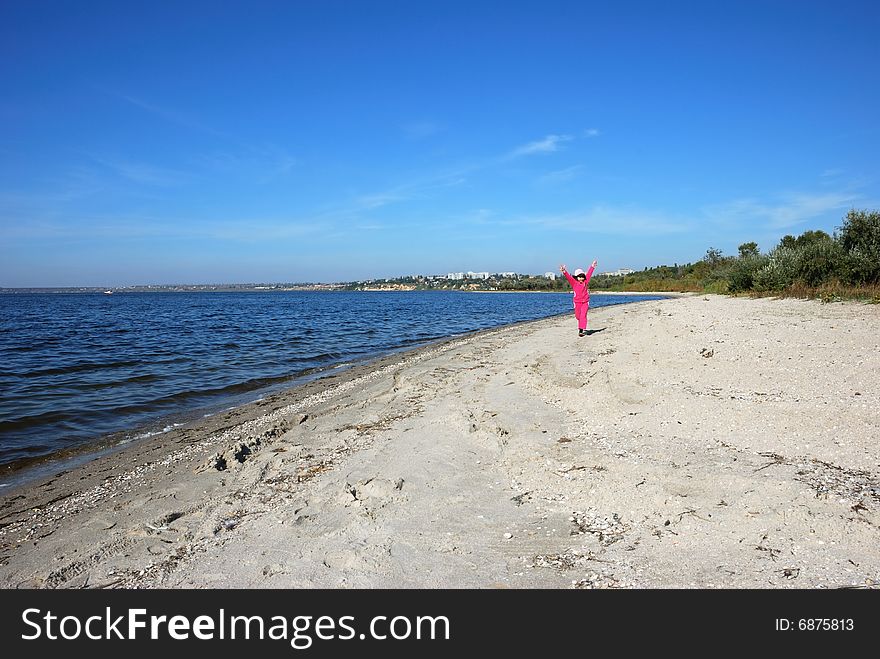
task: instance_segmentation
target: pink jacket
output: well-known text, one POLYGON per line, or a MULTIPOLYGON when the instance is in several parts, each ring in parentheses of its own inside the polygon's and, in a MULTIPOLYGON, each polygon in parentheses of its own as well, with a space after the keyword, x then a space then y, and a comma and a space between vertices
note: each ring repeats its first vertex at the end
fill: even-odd
POLYGON ((594 270, 594 266, 591 265, 586 272, 586 278, 583 284, 578 281, 569 273, 567 271, 563 273, 574 291, 574 301, 576 304, 581 303, 588 303, 589 299, 589 294, 588 285, 594 270))

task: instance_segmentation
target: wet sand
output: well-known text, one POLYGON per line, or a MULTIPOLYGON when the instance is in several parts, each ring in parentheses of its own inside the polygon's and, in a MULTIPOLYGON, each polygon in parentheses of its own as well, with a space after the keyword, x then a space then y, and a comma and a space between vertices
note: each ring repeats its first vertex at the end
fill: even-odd
POLYGON ((880 583, 880 414, 880 305, 693 296, 593 309, 590 336, 578 338, 574 317, 559 317, 477 333, 359 366, 181 428, 5 494, 0 499, 0 587, 57 588, 291 588, 593 588, 809 588, 872 587, 880 583))

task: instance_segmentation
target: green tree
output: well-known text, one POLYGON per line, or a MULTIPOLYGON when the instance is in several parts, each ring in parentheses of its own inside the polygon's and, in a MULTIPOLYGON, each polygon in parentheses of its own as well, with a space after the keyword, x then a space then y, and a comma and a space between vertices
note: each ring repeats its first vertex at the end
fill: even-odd
POLYGON ((748 242, 740 245, 738 249, 739 253, 739 258, 743 259, 756 257, 759 255, 759 251, 758 246, 756 242, 748 242))
POLYGON ((709 248, 706 253, 703 260, 708 263, 711 268, 715 267, 721 263, 723 259, 723 254, 721 250, 714 248, 709 248))
POLYGON ((876 211, 858 210, 852 209, 848 213, 836 236, 837 241, 845 254, 843 265, 844 277, 851 283, 856 284, 880 282, 880 212, 876 211))
POLYGON ((843 252, 841 246, 822 231, 816 233, 822 233, 824 237, 811 237, 811 241, 798 248, 797 278, 809 286, 816 287, 835 278, 839 273, 843 259, 843 252))
POLYGON ((755 290, 764 291, 780 291, 792 284, 796 278, 798 258, 798 253, 796 249, 787 245, 792 243, 781 244, 770 252, 766 261, 753 275, 753 286, 755 290))
POLYGON ((802 248, 813 245, 830 243, 833 240, 831 236, 822 230, 807 230, 795 240, 795 247, 802 248))
POLYGON ((781 290, 799 282, 811 287, 816 287, 837 277, 841 266, 842 252, 832 236, 821 230, 808 230, 796 237, 787 235, 782 238, 776 249, 772 250, 767 261, 763 264, 760 272, 756 272, 753 280, 755 287, 764 290, 781 290))
POLYGON ((739 256, 732 265, 727 273, 728 285, 728 291, 732 293, 745 292, 753 289, 755 274, 767 264, 769 259, 761 255, 756 242, 748 242, 740 245, 738 249, 739 256))

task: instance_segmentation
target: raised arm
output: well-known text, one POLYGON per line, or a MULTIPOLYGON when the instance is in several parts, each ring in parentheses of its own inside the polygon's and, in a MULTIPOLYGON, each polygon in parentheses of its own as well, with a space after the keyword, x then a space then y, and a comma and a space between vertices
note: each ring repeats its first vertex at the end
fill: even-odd
POLYGON ((597 260, 594 259, 587 271, 586 274, 586 280, 587 284, 589 282, 597 264, 597 260))

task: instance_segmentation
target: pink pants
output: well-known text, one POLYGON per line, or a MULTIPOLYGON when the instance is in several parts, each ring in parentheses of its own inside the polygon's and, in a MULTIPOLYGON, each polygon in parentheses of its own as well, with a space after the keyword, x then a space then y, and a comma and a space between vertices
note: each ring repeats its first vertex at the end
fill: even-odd
POLYGON ((587 328, 587 314, 589 306, 589 302, 579 303, 574 303, 574 312, 578 322, 578 327, 581 331, 587 328))

